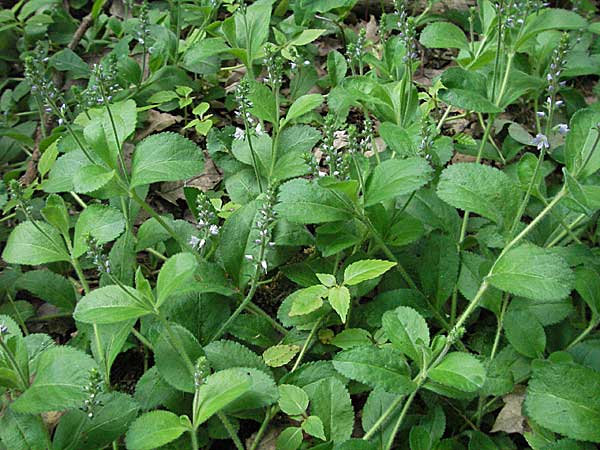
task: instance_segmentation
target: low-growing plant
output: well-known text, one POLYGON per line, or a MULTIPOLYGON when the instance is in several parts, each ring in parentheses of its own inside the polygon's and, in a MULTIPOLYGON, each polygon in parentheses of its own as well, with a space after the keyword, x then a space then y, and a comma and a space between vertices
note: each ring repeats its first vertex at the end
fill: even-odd
POLYGON ((216 448, 298 450, 593 449, 600 441, 600 276, 596 245, 600 190, 600 107, 596 103, 600 31, 591 2, 575 2, 571 11, 532 0, 482 0, 469 9, 445 10, 433 0, 420 7, 404 1, 385 2, 368 24, 357 19, 363 5, 351 0, 125 2, 48 2, 29 0, 4 8, 0 14, 1 127, 3 272, 0 276, 0 449, 144 449, 216 448))

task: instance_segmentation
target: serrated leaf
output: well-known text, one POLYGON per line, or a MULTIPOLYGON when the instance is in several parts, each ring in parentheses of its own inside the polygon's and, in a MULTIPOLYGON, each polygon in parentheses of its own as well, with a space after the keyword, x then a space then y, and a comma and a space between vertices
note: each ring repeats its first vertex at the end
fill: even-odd
POLYGON ((575 288, 594 314, 595 316, 600 316, 600 275, 593 269, 589 267, 579 267, 575 272, 575 288))
POLYGON ((326 440, 324 432, 323 422, 321 420, 318 416, 308 416, 303 422, 301 426, 304 431, 311 436, 316 437, 324 441, 326 440))
POLYGON ((290 317, 308 314, 320 308, 323 303, 323 297, 328 294, 328 289, 324 286, 320 285, 316 285, 296 291, 289 296, 291 304, 291 308, 289 314, 290 317))
POLYGON ((176 133, 164 132, 149 136, 137 145, 132 162, 132 173, 130 185, 132 187, 163 181, 175 181, 187 179, 199 174, 204 170, 204 160, 202 152, 193 142, 176 133))
POLYGON ((510 250, 496 263, 491 274, 487 279, 493 286, 519 296, 537 299, 561 299, 569 295, 574 283, 574 275, 568 264, 557 254, 545 249, 527 243, 510 250))
POLYGON ((323 96, 320 94, 308 94, 298 98, 290 107, 286 116, 283 122, 285 124, 292 120, 301 116, 311 111, 321 105, 323 101, 323 96))
POLYGON ((371 334, 367 330, 360 328, 349 328, 344 330, 333 338, 331 342, 334 345, 345 350, 355 347, 369 345, 373 343, 371 334))
POLYGON ((70 311, 75 307, 76 301, 75 291, 72 284, 64 277, 48 270, 37 270, 29 271, 20 276, 16 282, 16 288, 26 290, 32 294, 49 303, 60 308, 70 311))
POLYGON ((154 411, 144 414, 134 421, 127 433, 126 438, 127 450, 150 450, 164 445, 176 439, 187 430, 180 418, 180 417, 169 411, 154 411))
POLYGON ((212 369, 216 371, 239 367, 247 367, 259 369, 266 373, 270 373, 268 368, 262 358, 251 350, 238 342, 229 340, 222 340, 212 342, 203 348, 212 369))
POLYGON ((365 384, 373 388, 380 388, 398 394, 407 394, 412 392, 416 386, 409 376, 408 365, 400 352, 394 349, 369 346, 360 346, 338 353, 335 357, 333 362, 334 368, 347 377, 365 384))
POLYGON ((600 398, 597 394, 600 390, 600 374, 593 370, 573 363, 555 363, 548 361, 540 361, 533 366, 533 375, 529 383, 525 400, 525 412, 536 423, 554 432, 559 433, 571 438, 600 443, 600 398))
POLYGON ((344 284, 352 286, 360 283, 364 281, 372 279, 382 275, 396 265, 395 262, 371 259, 369 260, 361 260, 353 263, 344 270, 344 284))
POLYGON ((106 205, 94 204, 87 207, 80 215, 75 227, 73 255, 76 259, 84 254, 88 248, 86 241, 86 237, 88 234, 94 238, 98 244, 103 244, 111 241, 117 238, 125 229, 125 219, 122 213, 117 209, 106 205))
POLYGON ((431 179, 432 169, 425 159, 416 157, 399 160, 397 159, 391 159, 383 162, 375 168, 368 182, 365 195, 365 206, 371 206, 385 200, 391 199, 401 195, 409 194, 417 190, 423 186, 431 179))
POLYGON ((464 32, 454 24, 446 22, 435 22, 427 25, 421 32, 419 40, 422 45, 427 48, 450 48, 467 49, 470 47, 464 32))
POLYGON ((519 191, 514 183, 506 174, 495 168, 485 165, 474 163, 458 163, 445 168, 441 175, 437 190, 438 196, 447 203, 462 210, 474 212, 499 224, 509 225, 516 209, 519 196, 519 191))
POLYGON ((119 392, 101 393, 99 399, 100 405, 94 409, 94 413, 92 419, 82 410, 71 410, 61 418, 53 438, 53 450, 95 450, 109 445, 127 431, 130 424, 137 416, 139 405, 131 396, 119 392))
POLYGON ((190 361, 195 362, 199 357, 204 356, 204 351, 193 334, 185 328, 177 324, 171 323, 169 332, 163 328, 154 348, 154 356, 156 361, 156 365, 162 377, 172 386, 179 390, 191 393, 195 393, 194 374, 188 366, 182 354, 183 353, 187 355, 190 361))
POLYGON ((90 356, 74 348, 65 346, 54 346, 43 352, 39 357, 34 381, 26 391, 13 402, 12 407, 17 412, 35 414, 50 411, 60 411, 81 406, 88 395, 84 390, 84 386, 88 383, 90 370, 95 367, 95 363, 90 356))
POLYGON ((34 223, 30 221, 26 221, 21 223, 14 228, 8 238, 2 256, 5 261, 10 264, 38 265, 61 261, 69 261, 70 258, 63 241, 60 235, 56 229, 45 222, 37 221, 34 223))
POLYGON ((0 418, 0 443, 4 445, 6 449, 17 450, 46 450, 46 431, 41 421, 35 415, 15 413, 11 408, 7 408, 0 418))
POLYGON ((343 442, 349 439, 352 434, 354 422, 354 413, 350 397, 343 383, 335 378, 326 378, 305 387, 311 403, 311 413, 321 418, 323 423, 326 437, 335 442, 343 442))
POLYGON ((169 258, 162 266, 158 276, 156 289, 157 293, 157 302, 156 306, 160 307, 168 298, 176 293, 179 294, 183 293, 194 288, 194 274, 198 264, 194 256, 190 253, 179 253, 169 258))
POLYGON ((348 204, 345 203, 329 190, 320 186, 316 183, 305 179, 296 179, 285 183, 280 187, 279 194, 278 203, 275 208, 281 217, 286 219, 291 222, 304 224, 313 223, 322 223, 350 219, 351 215, 348 204), (306 213, 310 210, 310 214, 306 213))
POLYGON ((546 347, 546 336, 544 329, 540 323, 532 313, 526 310, 518 310, 512 307, 512 302, 505 315, 503 324, 506 337, 510 344, 520 353, 531 358, 541 357, 546 347))
POLYGON ((288 345, 282 344, 271 347, 264 351, 263 358, 266 364, 271 367, 279 367, 283 366, 291 361, 294 356, 300 351, 300 347, 296 345, 288 345))
POLYGON ((109 170, 99 165, 87 165, 80 168, 75 174, 73 181, 74 191, 78 193, 88 193, 97 190, 103 187, 111 181, 115 175, 115 170, 109 170))
POLYGON ((301 445, 303 440, 302 429, 299 427, 288 427, 282 431, 277 439, 277 449, 282 450, 297 450, 301 445))
POLYGON ((199 390, 199 395, 200 401, 198 407, 197 423, 200 424, 206 421, 213 415, 227 406, 231 403, 239 398, 251 388, 252 384, 252 380, 246 371, 239 369, 229 369, 227 370, 219 371, 209 376, 199 390))
POLYGON ((458 352, 448 353, 441 363, 429 370, 429 378, 434 381, 443 385, 466 392, 473 392, 482 387, 485 380, 486 373, 483 364, 472 355, 465 353, 458 352))
POLYGON ((415 310, 409 307, 401 306, 394 310, 386 312, 382 318, 382 325, 386 335, 395 347, 415 361, 420 364, 421 360, 422 348, 429 346, 430 341, 429 330, 424 318, 415 310))
POLYGON ((116 285, 109 285, 92 291, 81 299, 78 303, 73 314, 75 320, 87 323, 108 324, 141 317, 151 312, 150 308, 145 308, 141 305, 133 300, 132 296, 139 296, 136 290, 130 287, 125 287, 129 294, 116 285))
POLYGON ((279 391, 279 397, 278 404, 282 411, 288 415, 293 416, 298 416, 304 414, 309 404, 309 399, 307 393, 301 388, 293 385, 283 384, 278 387, 279 391))
POLYGON ((350 300, 351 302, 350 292, 347 287, 343 286, 336 286, 329 288, 328 295, 328 301, 332 308, 336 311, 340 318, 343 324, 344 322, 345 324, 348 311, 350 307, 350 300))
POLYGON ((263 371, 252 368, 246 368, 242 369, 230 369, 240 371, 240 373, 245 374, 251 378, 251 385, 248 390, 235 400, 230 403, 223 411, 228 414, 235 414, 250 410, 263 408, 276 403, 279 394, 274 379, 269 375, 263 371))

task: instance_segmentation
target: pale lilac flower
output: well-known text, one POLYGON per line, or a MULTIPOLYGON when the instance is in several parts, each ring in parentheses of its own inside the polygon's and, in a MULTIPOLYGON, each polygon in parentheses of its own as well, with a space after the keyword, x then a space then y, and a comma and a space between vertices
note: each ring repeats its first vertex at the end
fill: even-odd
POLYGON ((547 149, 549 148, 549 143, 547 138, 544 134, 540 133, 538 133, 534 139, 533 137, 532 144, 533 145, 537 146, 538 150, 547 149))
POLYGON ((236 128, 234 133, 233 136, 235 140, 244 140, 245 136, 245 134, 244 130, 240 128, 236 128))
POLYGON ((558 133, 564 136, 565 135, 570 131, 570 130, 567 124, 563 123, 559 123, 561 124, 558 124, 557 129, 558 133))

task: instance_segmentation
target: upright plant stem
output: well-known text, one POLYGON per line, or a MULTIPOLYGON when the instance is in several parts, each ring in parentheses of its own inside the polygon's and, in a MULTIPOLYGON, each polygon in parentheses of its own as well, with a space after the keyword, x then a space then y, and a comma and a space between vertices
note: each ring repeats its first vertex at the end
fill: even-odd
POLYGON ((199 446, 198 443, 197 434, 197 430, 194 429, 189 431, 190 435, 191 441, 192 450, 198 450, 199 446))
POLYGON ((228 329, 238 316, 248 305, 251 301, 256 291, 258 283, 258 279, 260 274, 260 266, 257 266, 256 271, 251 283, 251 286, 247 294, 243 300, 230 317, 225 321, 219 329, 213 336, 211 339, 211 342, 218 339, 223 336, 228 329))
POLYGON ((158 312, 156 315, 159 319, 163 325, 167 334, 172 347, 179 355, 183 360, 191 376, 193 376, 195 372, 195 368, 187 353, 184 349, 183 345, 181 341, 175 334, 171 325, 166 318, 162 313, 158 312))
POLYGON ((234 443, 237 450, 244 450, 244 446, 237 434, 235 430, 229 421, 224 413, 218 411, 217 415, 223 424, 229 435, 234 443))

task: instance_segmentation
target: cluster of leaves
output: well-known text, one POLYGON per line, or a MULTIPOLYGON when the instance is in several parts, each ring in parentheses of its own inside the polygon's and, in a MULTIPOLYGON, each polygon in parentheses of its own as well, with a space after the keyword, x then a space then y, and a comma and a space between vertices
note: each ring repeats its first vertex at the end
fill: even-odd
POLYGON ((314 450, 590 449, 600 442, 600 275, 596 244, 600 203, 600 107, 590 86, 600 71, 600 29, 592 3, 579 0, 571 10, 550 7, 535 0, 480 0, 475 8, 438 14, 433 1, 418 13, 399 0, 371 21, 378 26, 356 32, 353 0, 235 1, 208 0, 137 3, 132 2, 27 0, 0 11, 1 155, 4 182, 0 191, 3 271, 0 275, 0 450, 206 448, 314 450), (422 77, 437 49, 450 50, 452 62, 431 80, 422 77), (213 176, 219 178, 208 187, 196 181, 213 176))

